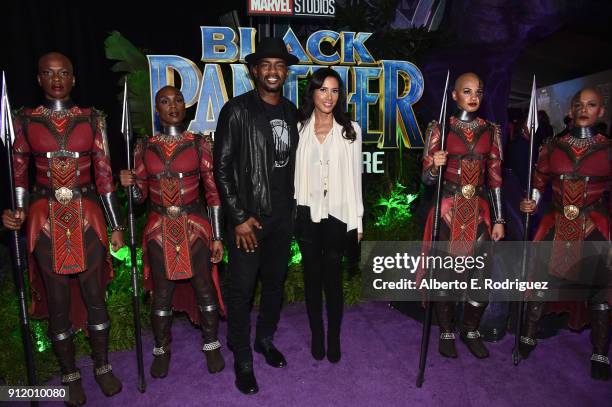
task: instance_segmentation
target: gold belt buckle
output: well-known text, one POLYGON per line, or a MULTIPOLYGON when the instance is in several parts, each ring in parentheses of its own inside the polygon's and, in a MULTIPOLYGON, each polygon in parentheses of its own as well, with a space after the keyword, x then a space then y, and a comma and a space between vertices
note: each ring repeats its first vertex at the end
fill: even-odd
POLYGON ((64 187, 62 187, 55 190, 54 193, 56 200, 62 204, 62 205, 66 205, 72 200, 73 196, 73 192, 70 188, 64 187))
POLYGON ((469 184, 462 186, 461 191, 461 192, 464 198, 469 199, 471 199, 475 194, 476 190, 475 186, 471 184, 469 184))
POLYGON ((580 212, 579 208, 577 206, 573 205, 565 205, 563 209, 564 216, 569 220, 573 220, 577 218, 579 216, 580 212))
POLYGON ((174 218, 178 217, 181 213, 181 208, 178 206, 170 206, 166 208, 166 214, 172 218, 174 218))

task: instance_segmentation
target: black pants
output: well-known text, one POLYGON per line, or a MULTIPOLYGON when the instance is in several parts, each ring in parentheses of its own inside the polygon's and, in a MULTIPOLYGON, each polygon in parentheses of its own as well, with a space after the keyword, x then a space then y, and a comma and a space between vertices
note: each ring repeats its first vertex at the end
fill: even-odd
POLYGON ((72 325, 69 316, 71 298, 70 279, 78 279, 82 296, 87 308, 88 324, 93 325, 109 321, 105 301, 105 287, 101 287, 99 276, 105 265, 105 249, 99 240, 93 228, 89 228, 84 235, 87 259, 87 270, 74 275, 63 275, 52 272, 52 248, 51 241, 45 234, 41 233, 33 253, 45 286, 47 297, 49 317, 49 335, 53 336, 68 331, 72 325))
POLYGON ((334 336, 339 335, 343 311, 343 293, 341 260, 345 247, 347 231, 347 224, 331 216, 316 223, 312 222, 310 215, 310 208, 303 206, 299 206, 296 229, 296 237, 300 247, 304 269, 304 278, 305 298, 310 327, 313 334, 319 335, 323 334, 322 305, 322 292, 325 293, 328 322, 328 334, 334 336))
POLYGON ((279 319, 285 280, 288 266, 293 225, 291 207, 275 209, 270 217, 262 217, 259 221, 262 226, 262 230, 255 230, 258 246, 253 253, 248 253, 243 249, 237 249, 235 242, 235 233, 233 228, 227 229, 226 240, 229 253, 228 274, 228 295, 227 302, 228 324, 228 346, 234 353, 235 361, 247 361, 252 359, 252 355, 250 343, 250 312, 258 275, 260 272, 261 282, 261 297, 256 329, 256 339, 272 338, 276 330, 279 319))
MULTIPOLYGON (((191 259, 193 271, 193 275, 190 281, 195 293, 197 303, 201 307, 212 305, 217 305, 217 295, 209 268, 210 252, 201 239, 197 239, 191 248, 191 259)), ((154 286, 152 305, 152 310, 171 310, 174 290, 176 283, 175 281, 167 279, 164 263, 162 248, 154 241, 148 242, 148 254, 150 261, 154 286)))

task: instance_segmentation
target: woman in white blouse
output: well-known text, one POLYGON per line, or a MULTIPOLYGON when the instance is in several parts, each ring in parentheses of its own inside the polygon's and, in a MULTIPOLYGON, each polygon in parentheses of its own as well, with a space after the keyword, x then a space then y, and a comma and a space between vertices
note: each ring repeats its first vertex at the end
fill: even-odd
POLYGON ((300 137, 297 151, 295 177, 295 196, 298 205, 295 234, 303 257, 305 294, 306 304, 312 336, 311 353, 316 360, 321 360, 327 355, 329 362, 336 363, 341 359, 340 340, 340 331, 343 309, 343 290, 341 261, 348 231, 357 229, 358 239, 362 238, 362 217, 363 213, 361 175, 362 164, 361 149, 361 130, 358 124, 351 121, 346 110, 346 92, 340 76, 331 68, 321 68, 312 75, 307 86, 303 101, 298 113, 300 137), (327 337, 327 353, 325 348, 322 312, 322 295, 325 291, 328 324, 327 337))

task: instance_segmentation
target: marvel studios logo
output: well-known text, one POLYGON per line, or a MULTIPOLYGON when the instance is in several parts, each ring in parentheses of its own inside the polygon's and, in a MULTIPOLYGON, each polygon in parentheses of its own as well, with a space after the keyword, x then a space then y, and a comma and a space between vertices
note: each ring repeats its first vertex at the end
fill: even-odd
POLYGON ((257 16, 266 15, 271 16, 294 17, 335 17, 335 0, 248 0, 247 5, 247 11, 248 15, 257 16))

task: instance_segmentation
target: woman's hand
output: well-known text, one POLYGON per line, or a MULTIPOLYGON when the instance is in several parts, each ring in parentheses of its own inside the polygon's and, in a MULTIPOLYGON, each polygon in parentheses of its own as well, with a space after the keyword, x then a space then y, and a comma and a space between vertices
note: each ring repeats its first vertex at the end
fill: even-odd
POLYGON ((530 200, 524 199, 520 202, 520 206, 519 208, 521 212, 531 214, 536 211, 536 205, 537 207, 535 200, 530 200))
POLYGON ((493 226, 491 237, 494 241, 498 241, 504 238, 505 234, 505 228, 503 224, 498 223, 493 226))
POLYGON ((7 229, 12 230, 19 230, 26 218, 25 210, 19 208, 14 211, 8 209, 4 210, 2 216, 2 220, 3 224, 7 229))
POLYGON ((212 242, 211 259, 210 259, 212 263, 218 263, 222 261, 224 251, 222 242, 218 240, 212 242))
POLYGON ((113 251, 115 252, 125 245, 124 241, 123 232, 123 231, 118 230, 111 232, 111 246, 113 251))
POLYGON ((135 185, 135 177, 133 173, 133 171, 127 170, 121 170, 119 176, 121 185, 124 187, 135 185))
POLYGON ((436 169, 436 170, 440 167, 446 165, 448 152, 444 151, 438 151, 433 154, 433 162, 436 169))

